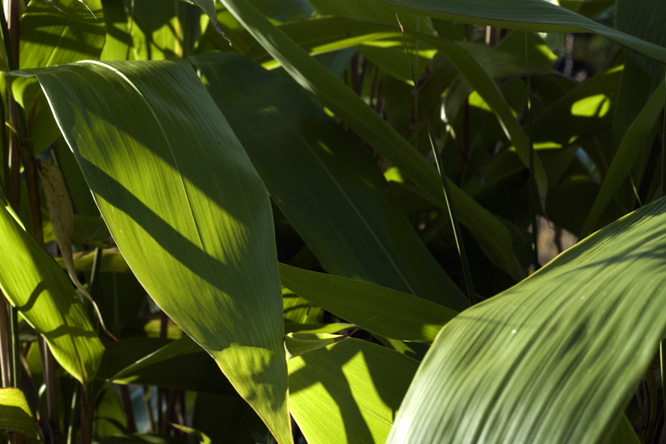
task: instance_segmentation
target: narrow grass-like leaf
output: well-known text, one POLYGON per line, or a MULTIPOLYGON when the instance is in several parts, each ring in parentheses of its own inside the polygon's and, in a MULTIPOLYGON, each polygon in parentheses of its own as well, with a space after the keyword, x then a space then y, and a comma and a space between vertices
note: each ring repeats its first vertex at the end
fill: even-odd
POLYGON ((280 263, 280 273, 283 285, 306 299, 339 317, 355 323, 362 328, 378 335, 401 340, 431 342, 441 327, 456 316, 456 312, 434 303, 420 299, 410 295, 376 285, 331 275, 303 270, 280 263))
POLYGON ((583 226, 581 233, 583 235, 589 234, 595 227, 600 217, 619 189, 630 172, 635 162, 644 150, 651 149, 651 145, 646 144, 656 122, 662 111, 666 97, 666 83, 662 82, 627 130, 607 172, 598 194, 583 226))
POLYGON ((46 95, 62 133, 78 162, 107 224, 129 266, 149 294, 180 327, 213 356, 229 380, 265 421, 280 443, 291 443, 290 423, 287 407, 287 370, 283 343, 282 302, 270 205, 265 188, 238 141, 189 64, 170 62, 88 62, 16 74, 37 77, 46 95))
POLYGON ((56 359, 67 372, 83 383, 87 383, 94 377, 100 362, 104 349, 86 314, 83 306, 67 276, 41 245, 23 229, 11 211, 5 197, 0 196, 0 248, 0 254, 9 260, 2 261, 0 268, 0 287, 13 306, 17 308, 28 323, 36 329, 46 340, 56 359))
POLYGON ((661 308, 666 304, 666 277, 663 272, 666 260, 666 199, 661 199, 615 222, 586 239, 519 284, 492 298, 463 312, 443 328, 422 363, 403 403, 388 443, 482 442, 487 443, 601 443, 607 437, 655 354, 666 324, 661 308))
POLYGON ((32 437, 38 437, 36 422, 31 413, 25 397, 22 391, 16 388, 2 388, 0 391, 0 429, 6 429, 20 432, 32 437))
POLYGON ((456 22, 488 25, 520 30, 542 32, 578 33, 585 32, 600 34, 617 43, 658 61, 666 62, 666 48, 605 26, 570 10, 543 0, 509 0, 498 2, 491 0, 382 0, 389 6, 393 5, 398 9, 456 22))
POLYGON ((390 194, 387 184, 375 162, 352 135, 346 132, 332 119, 324 114, 300 88, 282 77, 240 57, 228 54, 198 56, 192 60, 214 99, 229 121, 263 179, 273 199, 326 269, 332 273, 364 280, 429 299, 456 309, 467 307, 465 298, 457 287, 434 260, 405 218, 390 194), (262 131, 246 124, 253 121, 262 131), (266 140, 271 140, 271 149, 266 149, 266 140))
POLYGON ((354 339, 347 339, 293 359, 289 361, 291 404, 291 412, 309 444, 384 443, 389 432, 398 407, 416 369, 418 363, 402 354, 368 342, 354 339))
MULTIPOLYGON (((315 60, 284 33, 272 24, 249 3, 245 0, 221 0, 224 4, 268 53, 270 53, 301 86, 314 94, 341 119, 370 145, 393 162, 401 171, 415 183, 422 194, 429 200, 442 208, 446 208, 442 190, 441 179, 434 167, 408 142, 373 110, 355 93, 315 60)), ((457 208, 460 219, 487 252, 490 258, 513 275, 520 274, 513 255, 512 241, 507 229, 501 222, 451 182, 450 186, 452 198, 457 208)))

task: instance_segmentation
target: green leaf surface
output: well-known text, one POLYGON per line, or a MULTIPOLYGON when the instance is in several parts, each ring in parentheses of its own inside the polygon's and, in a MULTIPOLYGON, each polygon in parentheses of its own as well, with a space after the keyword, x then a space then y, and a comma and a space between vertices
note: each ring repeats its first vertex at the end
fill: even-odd
POLYGON ((482 442, 489 443, 602 443, 618 419, 654 356, 666 325, 661 309, 666 301, 666 277, 663 272, 666 261, 666 199, 661 199, 617 221, 584 240, 517 285, 492 298, 465 311, 444 327, 424 359, 403 403, 388 443, 482 442))
POLYGON ((47 2, 38 0, 31 0, 21 19, 20 30, 19 66, 23 69, 53 66, 88 59, 99 59, 105 40, 105 26, 102 14, 102 0, 88 0, 84 2, 79 0, 56 0, 47 2))
POLYGON ((2 388, 0 391, 0 429, 6 429, 20 432, 31 437, 38 437, 38 432, 35 419, 33 418, 23 392, 19 389, 15 388, 2 388))
POLYGON ((371 156, 365 152, 360 144, 314 104, 300 88, 276 74, 263 70, 257 65, 231 54, 197 56, 193 61, 204 82, 236 133, 263 179, 274 201, 325 267, 332 273, 365 280, 429 299, 459 310, 467 306, 464 296, 428 252, 393 200, 386 182, 371 156), (247 125, 250 120, 263 129, 247 125), (271 149, 266 149, 266 139, 271 141, 271 149))
POLYGON ((648 141, 656 122, 662 111, 666 97, 666 83, 661 82, 641 111, 636 117, 627 130, 607 172, 600 189, 581 231, 583 235, 590 233, 595 227, 600 217, 619 189, 630 172, 635 162, 644 151, 653 148, 648 141))
MULTIPOLYGON (((253 36, 284 68, 304 89, 313 93, 342 120, 371 146, 389 159, 408 177, 415 182, 419 191, 430 201, 445 209, 441 178, 433 166, 407 141, 372 109, 353 91, 328 71, 278 28, 274 26, 250 4, 244 0, 222 0, 222 2, 253 36)), ((519 276, 520 272, 515 263, 510 235, 501 222, 451 182, 451 194, 462 223, 466 225, 494 262, 514 276, 519 276)))
POLYGON ((289 361, 291 405, 291 412, 309 444, 366 443, 384 443, 400 403, 418 365, 416 361, 401 354, 378 345, 354 339, 346 339, 329 346, 306 354, 289 361))
POLYGON ((487 25, 527 31, 573 33, 588 32, 602 35, 614 42, 638 52, 657 61, 666 62, 666 48, 605 26, 570 10, 542 0, 509 0, 498 2, 491 0, 383 0, 387 6, 393 5, 400 10, 422 14, 432 17, 456 22, 487 25))
POLYGON ((283 285, 301 296, 339 317, 352 322, 364 329, 373 333, 390 338, 412 341, 432 342, 442 326, 455 317, 456 312, 437 304, 400 292, 376 285, 331 275, 303 270, 280 263, 280 273, 283 285))
POLYGON ((287 408, 287 370, 283 343, 282 302, 270 205, 264 186, 223 116, 203 87, 189 64, 172 62, 88 62, 17 74, 37 77, 48 99, 61 131, 78 162, 111 233, 133 272, 150 295, 174 321, 212 356, 239 393, 252 405, 281 443, 291 443, 290 423, 287 408))
POLYGON ((0 203, 3 207, 0 213, 0 254, 13 260, 3 261, 0 267, 0 287, 13 306, 17 308, 26 321, 45 338, 55 358, 66 371, 83 383, 87 383, 94 377, 99 365, 104 349, 85 312, 84 306, 78 297, 68 277, 41 245, 22 228, 10 208, 3 194, 0 198, 0 203))

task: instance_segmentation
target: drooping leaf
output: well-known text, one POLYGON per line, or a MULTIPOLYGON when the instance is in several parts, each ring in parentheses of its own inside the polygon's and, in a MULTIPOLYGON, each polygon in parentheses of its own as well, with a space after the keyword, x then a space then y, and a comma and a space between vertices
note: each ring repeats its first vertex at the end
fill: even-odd
POLYGON ((10 207, 3 194, 0 198, 0 203, 3 207, 0 213, 0 254, 12 260, 3 261, 0 267, 0 287, 5 295, 31 326, 41 333, 47 342, 55 358, 66 371, 83 383, 87 383, 94 377, 100 362, 104 349, 85 312, 82 302, 78 297, 68 277, 41 245, 23 229, 9 208, 10 207))
POLYGON ((589 32, 602 35, 619 44, 627 47, 655 60, 666 62, 666 49, 655 44, 605 26, 570 10, 542 0, 511 0, 500 2, 489 0, 381 0, 388 6, 392 5, 400 10, 418 13, 437 18, 456 22, 488 25, 527 31, 571 33, 589 32))
POLYGON ((291 412, 309 444, 356 443, 384 443, 400 403, 417 367, 417 362, 399 353, 371 343, 354 339, 345 339, 339 342, 295 358, 289 361, 291 404, 291 412))
POLYGON ((373 160, 352 137, 327 116, 296 86, 276 74, 265 71, 257 65, 231 54, 197 56, 193 61, 214 99, 228 119, 263 179, 274 201, 325 267, 332 273, 365 280, 412 294, 458 309, 466 307, 467 303, 463 295, 428 252, 391 197, 387 184, 373 160), (247 125, 248 121, 255 122, 262 130, 247 125), (266 140, 272 140, 272 149, 266 149, 266 140))
POLYGON ((434 303, 420 299, 410 295, 376 285, 321 273, 311 272, 280 264, 280 272, 283 285, 305 298, 338 316, 354 323, 362 328, 379 335, 395 339, 431 342, 444 324, 455 317, 456 312, 434 303))
MULTIPOLYGON (((285 69, 303 88, 314 94, 341 119, 370 145, 393 162, 401 171, 417 185, 417 190, 430 201, 441 207, 446 208, 441 179, 434 167, 407 141, 372 109, 353 91, 314 60, 300 47, 279 29, 274 26, 250 4, 244 0, 222 0, 222 2, 253 36, 285 69)), ((505 226, 495 217, 454 184, 450 182, 451 196, 461 221, 479 242, 493 261, 513 275, 519 276, 520 272, 513 255, 512 240, 505 226)))
POLYGON ((270 206, 264 186, 225 119, 187 62, 88 62, 15 74, 19 76, 35 76, 41 84, 65 139, 74 153, 103 216, 128 264, 146 290, 171 318, 212 356, 239 393, 252 405, 281 443, 291 443, 290 423, 287 409, 287 374, 283 338, 282 305, 270 206))
POLYGON ((501 443, 569 442, 600 443, 607 437, 653 357, 666 325, 661 309, 666 301, 664 268, 666 244, 666 199, 660 199, 606 227, 573 247, 521 283, 486 301, 465 311, 444 327, 423 361, 401 408, 387 443, 470 442, 501 443))

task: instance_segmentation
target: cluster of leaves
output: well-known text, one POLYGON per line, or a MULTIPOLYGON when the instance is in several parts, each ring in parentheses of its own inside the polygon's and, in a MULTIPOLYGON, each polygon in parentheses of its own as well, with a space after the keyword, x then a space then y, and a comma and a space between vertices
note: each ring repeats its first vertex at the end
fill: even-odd
POLYGON ((651 442, 661 435, 664 419, 656 356, 664 329, 666 223, 664 133, 666 38, 659 25, 666 17, 664 1, 644 0, 640 9, 629 0, 363 0, 236 0, 180 2, 117 0, 5 0, 7 18, 2 17, 5 128, 2 137, 3 169, 0 220, 0 287, 11 306, 0 306, 0 424, 12 442, 267 442, 290 443, 563 442, 608 443, 651 442), (554 232, 557 249, 564 229, 584 240, 539 270, 543 226, 554 232))

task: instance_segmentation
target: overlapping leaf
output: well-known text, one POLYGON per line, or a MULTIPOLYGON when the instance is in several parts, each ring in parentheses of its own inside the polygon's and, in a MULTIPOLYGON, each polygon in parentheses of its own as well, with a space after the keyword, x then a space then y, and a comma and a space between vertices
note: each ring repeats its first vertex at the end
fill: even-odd
POLYGON ((386 182, 370 156, 365 153, 352 136, 343 130, 319 108, 296 85, 238 56, 217 54, 197 57, 193 60, 204 82, 234 129, 267 186, 273 199, 322 263, 332 273, 365 280, 432 300, 455 309, 467 307, 465 297, 434 260, 409 225, 390 195, 386 182), (256 123, 262 130, 247 125, 248 120, 256 123), (271 148, 267 149, 265 140, 271 140, 271 148))
POLYGON ((7 259, 0 264, 0 286, 4 294, 28 322, 44 337, 57 360, 63 368, 82 383, 87 383, 94 377, 100 362, 104 349, 85 312, 84 306, 78 297, 68 277, 38 242, 24 230, 12 213, 4 196, 0 196, 0 248, 0 254, 7 259))
POLYGON ((291 443, 290 422, 287 409, 287 370, 283 343, 282 304, 270 206, 264 186, 223 116, 203 87, 189 64, 169 62, 89 62, 17 74, 38 77, 64 137, 74 153, 114 238, 132 270, 147 291, 174 321, 212 355, 232 384, 260 415, 281 443, 291 443))

